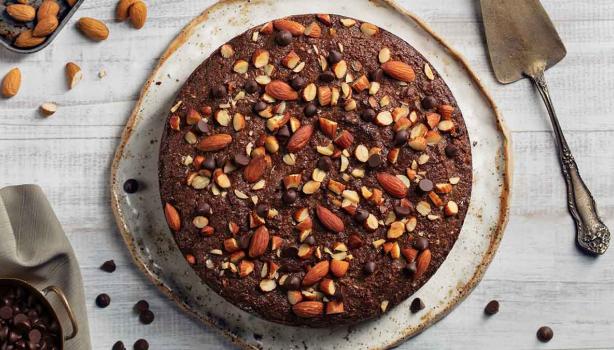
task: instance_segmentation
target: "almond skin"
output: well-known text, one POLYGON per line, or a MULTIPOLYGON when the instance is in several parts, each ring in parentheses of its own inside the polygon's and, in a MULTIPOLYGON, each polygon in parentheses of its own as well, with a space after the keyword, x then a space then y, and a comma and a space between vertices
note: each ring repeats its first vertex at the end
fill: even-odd
POLYGON ((116 10, 116 20, 119 21, 123 21, 127 19, 129 15, 129 10, 132 5, 139 1, 140 0, 120 0, 117 5, 116 10))
POLYGON ((395 176, 387 173, 378 173, 376 176, 377 180, 384 190, 390 195, 396 198, 402 198, 407 195, 408 189, 402 181, 395 176))
POLYGON ((28 22, 33 20, 36 16, 36 9, 30 5, 22 4, 11 4, 6 7, 6 11, 10 17, 16 21, 23 22, 28 22))
POLYGON ((307 272, 302 281, 302 286, 310 286, 318 282, 328 274, 329 270, 329 262, 326 260, 320 262, 315 265, 307 272))
POLYGON ((83 34, 90 39, 96 41, 102 41, 107 39, 109 35, 109 30, 107 26, 101 21, 93 18, 88 17, 84 17, 78 20, 78 27, 83 34))
POLYGON ((339 233, 345 229, 343 220, 331 211, 322 205, 318 205, 316 208, 316 213, 321 223, 328 229, 334 232, 339 233))
POLYGON ((426 249, 420 253, 417 259, 416 266, 416 272, 414 276, 415 280, 419 279, 426 271, 428 268, 432 257, 431 253, 429 249, 426 249))
POLYGON ((14 44, 16 47, 23 48, 29 48, 37 46, 41 44, 45 41, 45 38, 35 37, 33 35, 33 31, 32 29, 21 32, 15 40, 14 44))
POLYGON ((34 29, 32 34, 36 37, 45 37, 53 33, 57 28, 59 23, 57 17, 49 16, 39 20, 34 29))
POLYGON ((246 182, 250 183, 254 183, 258 181, 264 175, 267 165, 266 160, 264 156, 260 156, 251 159, 248 165, 244 168, 243 176, 246 182))
POLYGON ((289 152, 296 152, 300 150, 306 146, 309 142, 313 133, 313 125, 304 125, 299 128, 292 136, 289 140, 286 147, 289 152))
POLYGON ((267 84, 265 88, 265 92, 272 97, 278 100, 287 101, 297 100, 299 95, 290 85, 283 81, 275 80, 267 84))
POLYGON ((388 61, 382 65, 382 68, 386 74, 395 79, 406 82, 411 82, 415 80, 415 73, 412 67, 405 63, 400 61, 388 61))
POLYGON ((304 318, 312 318, 316 317, 321 316, 324 310, 324 304, 319 301, 304 301, 295 304, 292 308, 293 312, 299 317, 304 318))
POLYGON ((145 24, 147 17, 147 8, 146 4, 142 1, 138 1, 129 7, 129 15, 130 21, 133 27, 137 29, 141 29, 145 24))
POLYGON ((13 68, 4 76, 1 87, 1 92, 4 97, 9 98, 15 96, 19 91, 21 84, 21 72, 19 68, 13 68))
POLYGON ((282 20, 277 20, 273 21, 273 24, 276 30, 285 30, 289 32, 294 36, 300 36, 304 33, 305 29, 303 25, 298 22, 290 20, 280 19, 282 20))
POLYGON ((50 17, 57 17, 59 12, 60 8, 58 4, 55 0, 44 0, 39 7, 37 13, 37 17, 38 21, 40 21, 45 18, 50 17))
POLYGON ((254 234, 251 239, 248 252, 248 255, 253 258, 258 257, 264 254, 268 248, 269 240, 269 232, 266 226, 261 226, 256 229, 254 234))
POLYGON ((214 134, 203 139, 197 144, 196 148, 200 150, 205 152, 214 151, 218 151, 223 149, 227 147, 232 141, 232 136, 227 134, 214 134))
POLYGON ((181 226, 181 221, 180 216, 178 212, 175 207, 168 203, 166 203, 164 209, 167 222, 171 230, 175 231, 175 232, 179 230, 181 226))

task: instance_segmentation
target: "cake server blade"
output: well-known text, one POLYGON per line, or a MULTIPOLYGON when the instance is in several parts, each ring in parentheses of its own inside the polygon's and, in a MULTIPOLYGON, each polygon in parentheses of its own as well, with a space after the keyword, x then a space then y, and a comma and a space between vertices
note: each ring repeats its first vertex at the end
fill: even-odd
POLYGON ((576 244, 585 252, 591 254, 602 254, 609 248, 610 232, 599 217, 593 197, 580 175, 575 160, 567 143, 555 112, 543 72, 562 60, 566 54, 566 50, 553 24, 541 4, 538 0, 480 0, 487 45, 493 69, 497 80, 504 84, 511 83, 526 77, 531 79, 546 105, 554 132, 562 171, 567 187, 567 203, 569 211, 576 224, 576 244))

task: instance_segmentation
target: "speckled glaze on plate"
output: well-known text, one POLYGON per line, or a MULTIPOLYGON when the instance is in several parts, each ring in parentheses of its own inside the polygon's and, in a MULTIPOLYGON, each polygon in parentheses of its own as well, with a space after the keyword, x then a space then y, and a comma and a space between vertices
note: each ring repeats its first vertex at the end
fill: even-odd
POLYGON ((217 3, 191 22, 170 45, 144 86, 139 100, 128 122, 113 163, 111 184, 112 205, 120 231, 138 266, 163 292, 190 314, 226 336, 241 348, 288 349, 384 349, 397 345, 442 318, 464 299, 480 280, 498 247, 507 218, 509 199, 511 164, 509 152, 509 139, 494 103, 461 56, 450 48, 419 19, 389 0, 373 1, 361 0, 333 1, 320 0, 250 1, 230 0, 217 3), (447 82, 463 112, 473 147, 473 190, 470 208, 458 240, 445 261, 434 276, 415 294, 424 300, 427 308, 415 314, 409 312, 410 298, 378 319, 349 328, 313 329, 284 326, 266 321, 240 310, 209 289, 186 262, 176 245, 165 221, 160 201, 157 176, 159 143, 168 111, 175 95, 192 71, 218 47, 233 37, 258 24, 287 15, 316 12, 341 14, 371 22, 406 40, 426 57, 447 82), (142 185, 138 193, 126 196, 121 185, 128 178, 138 178, 142 185))

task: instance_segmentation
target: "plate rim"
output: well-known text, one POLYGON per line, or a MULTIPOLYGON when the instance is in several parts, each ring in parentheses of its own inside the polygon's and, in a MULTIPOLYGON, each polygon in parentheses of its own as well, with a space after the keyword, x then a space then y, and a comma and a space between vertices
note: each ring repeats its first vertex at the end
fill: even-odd
MULTIPOLYGON (((406 329, 404 334, 396 340, 381 348, 370 348, 374 350, 390 349, 398 346, 412 337, 417 335, 446 316, 469 295, 481 280, 493 259, 498 249, 508 221, 511 198, 511 191, 513 162, 511 148, 511 136, 504 121, 501 113, 492 96, 462 54, 451 46, 443 37, 438 34, 424 21, 414 13, 398 4, 395 0, 370 0, 368 1, 388 7, 404 16, 407 20, 412 21, 428 34, 448 52, 452 58, 456 60, 467 73, 494 113, 497 128, 502 138, 502 152, 504 168, 500 170, 503 176, 503 180, 500 194, 500 206, 498 222, 490 240, 488 248, 477 268, 467 283, 459 289, 459 296, 434 317, 429 317, 417 327, 406 329)), ((198 26, 208 19, 209 15, 219 7, 236 3, 243 3, 243 0, 217 0, 188 23, 169 44, 148 77, 140 91, 138 98, 122 132, 120 142, 116 150, 112 161, 110 178, 111 206, 118 229, 135 265, 157 288, 164 295, 175 303, 180 309, 191 317, 203 323, 238 346, 243 349, 257 349, 232 332, 220 328, 210 319, 200 316, 193 311, 167 286, 162 283, 153 272, 149 270, 141 259, 124 219, 119 202, 119 194, 113 190, 117 185, 117 172, 126 146, 137 123, 144 97, 154 81, 155 76, 166 62, 192 35, 198 26)))

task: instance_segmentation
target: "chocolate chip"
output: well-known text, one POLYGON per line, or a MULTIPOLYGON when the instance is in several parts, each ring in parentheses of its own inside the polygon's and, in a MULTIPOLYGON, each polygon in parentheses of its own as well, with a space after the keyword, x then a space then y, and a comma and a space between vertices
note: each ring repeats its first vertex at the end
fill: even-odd
POLYGON ((144 311, 139 314, 139 318, 140 322, 146 325, 150 324, 154 321, 155 317, 154 313, 150 310, 149 309, 144 311))
POLYGON ((149 309, 149 303, 145 300, 139 300, 134 306, 133 308, 136 313, 139 314, 149 309))
POLYGON ((411 208, 403 206, 397 205, 399 206, 395 206, 394 209, 395 214, 399 217, 405 217, 409 216, 411 212, 411 208))
POLYGON ((437 100, 432 96, 425 96, 421 101, 422 108, 427 110, 435 108, 437 105, 437 100))
POLYGON ((429 242, 427 238, 423 237, 419 237, 414 241, 413 246, 414 248, 420 251, 422 251, 428 248, 429 244, 429 242))
POLYGON ((210 157, 207 157, 203 163, 203 167, 208 170, 214 170, 216 166, 216 164, 215 157, 214 159, 211 155, 210 157))
POLYGON ((103 293, 97 296, 95 301, 97 306, 101 308, 105 308, 110 305, 111 300, 110 296, 107 294, 103 293))
POLYGON ((330 83, 334 81, 335 80, 335 76, 333 72, 329 71, 325 71, 321 73, 320 72, 318 79, 319 77, 319 80, 326 83, 330 83))
POLYGON ((332 168, 332 162, 331 158, 327 156, 324 156, 320 158, 317 163, 317 168, 318 168, 324 171, 330 171, 332 168))
POLYGON ((423 179, 419 181, 418 186, 419 190, 424 193, 427 193, 432 191, 434 187, 432 181, 428 179, 423 179))
POLYGON ((283 30, 280 31, 275 34, 275 42, 280 46, 285 46, 289 45, 292 41, 292 35, 289 31, 283 30))
POLYGON ((28 334, 28 339, 31 343, 35 344, 39 344, 42 337, 42 334, 40 330, 36 329, 32 329, 28 334))
POLYGON ((149 348, 149 343, 144 339, 140 339, 136 341, 133 346, 134 350, 148 350, 149 348))
POLYGON ((293 246, 289 246, 291 247, 286 247, 282 249, 281 254, 282 257, 285 258, 296 258, 298 255, 298 248, 293 246))
POLYGON ((309 103, 305 106, 304 111, 305 116, 310 117, 311 117, 317 114, 317 108, 315 104, 313 103, 309 103))
POLYGON ((314 246, 316 242, 314 237, 312 236, 310 236, 306 238, 304 242, 304 243, 314 246))
POLYGON ((419 298, 414 298, 416 299, 413 299, 410 306, 410 310, 412 313, 416 313, 425 308, 425 305, 423 301, 419 298))
POLYGON ((123 188, 126 193, 134 193, 138 191, 139 185, 138 181, 135 179, 129 179, 125 181, 123 185, 123 188))
POLYGON ((260 112, 266 109, 267 108, 267 104, 266 103, 262 101, 259 101, 255 103, 253 107, 255 112, 260 112))
POLYGON ((252 80, 249 80, 245 83, 244 88, 246 92, 251 94, 257 92, 259 89, 258 83, 256 81, 252 80))
POLYGON ((216 157, 216 165, 218 168, 222 168, 226 163, 226 157, 222 155, 223 156, 220 156, 216 157))
POLYGON ((0 308, 0 319, 7 320, 11 319, 13 316, 13 311, 11 307, 7 305, 6 305, 0 308))
POLYGON ((370 80, 373 81, 380 82, 382 81, 384 76, 384 71, 381 69, 379 68, 371 72, 370 73, 370 80))
POLYGON ((409 133, 405 130, 400 130, 402 131, 397 132, 394 137, 394 145, 397 146, 401 146, 405 144, 406 143, 409 136, 409 133))
POLYGON ((444 150, 447 157, 452 158, 456 157, 458 153, 458 150, 455 146, 451 145, 447 145, 444 150))
POLYGON ((295 189, 289 189, 282 195, 282 199, 284 203, 289 205, 290 204, 294 203, 297 199, 298 195, 295 189))
POLYGON ((299 76, 295 76, 290 82, 290 84, 294 90, 299 90, 303 88, 306 84, 306 80, 303 77, 299 76))
POLYGON ((284 287, 288 290, 300 290, 301 280, 297 275, 293 275, 288 277, 287 277, 285 281, 284 282, 284 287))
POLYGON ((376 268, 376 264, 373 262, 371 261, 364 264, 363 269, 364 274, 369 275, 373 274, 374 273, 376 268))
POLYGON ((369 212, 364 209, 357 209, 355 215, 354 214, 354 219, 359 222, 363 222, 364 221, 368 218, 369 214, 369 212))
POLYGON ((498 313, 499 309, 499 302, 496 300, 491 300, 486 306, 484 310, 484 313, 489 316, 498 313))
POLYGON ((124 343, 122 341, 118 341, 113 345, 112 350, 126 350, 124 343))
POLYGON ((250 158, 247 156, 243 154, 238 154, 234 156, 233 160, 236 165, 240 167, 244 167, 248 165, 250 161, 250 158))
POLYGON ((357 249, 363 246, 364 244, 364 240, 357 234, 353 234, 348 237, 348 247, 351 249, 357 249))
POLYGON ((114 260, 108 260, 103 263, 100 268, 103 271, 110 273, 114 272, 116 269, 116 265, 114 262, 114 260))
POLYGON ((207 216, 211 214, 211 207, 208 203, 204 202, 200 202, 197 207, 196 212, 201 215, 207 216))
POLYGON ((225 86, 223 85, 216 85, 211 89, 211 93, 214 98, 222 98, 226 96, 227 94, 227 90, 225 86))
POLYGON ((241 248, 242 249, 247 249, 249 246, 251 239, 251 235, 249 234, 245 234, 239 238, 239 245, 241 248))
POLYGON ((543 326, 538 329, 537 334, 537 338, 542 342, 549 342, 553 337, 553 331, 550 327, 546 326, 543 326))
POLYGON ((290 130, 288 126, 286 125, 285 125, 279 129, 276 135, 278 139, 286 139, 290 137, 290 130))
POLYGON ((207 122, 203 119, 202 119, 198 121, 194 129, 199 133, 203 134, 207 134, 209 131, 209 126, 207 122))
POLYGON ((264 204, 261 203, 256 206, 255 210, 258 216, 264 218, 267 216, 268 212, 268 206, 264 204))
POLYGON ((328 58, 328 62, 331 64, 335 64, 341 61, 343 57, 341 52, 340 52, 336 50, 331 50, 329 53, 328 58))
POLYGON ((382 159, 381 155, 377 154, 372 154, 368 159, 367 164, 369 168, 375 168, 379 167, 382 163, 382 159))
POLYGON ((368 109, 363 110, 361 114, 361 117, 364 121, 369 122, 373 121, 376 116, 376 112, 372 109, 368 108, 368 109))
POLYGON ((14 316, 13 320, 13 324, 17 331, 23 334, 24 333, 28 332, 31 328, 31 324, 27 315, 23 314, 24 313, 19 313, 14 316))
POLYGON ((403 272, 409 277, 413 277, 415 274, 417 270, 417 265, 415 261, 413 261, 405 265, 403 272))

